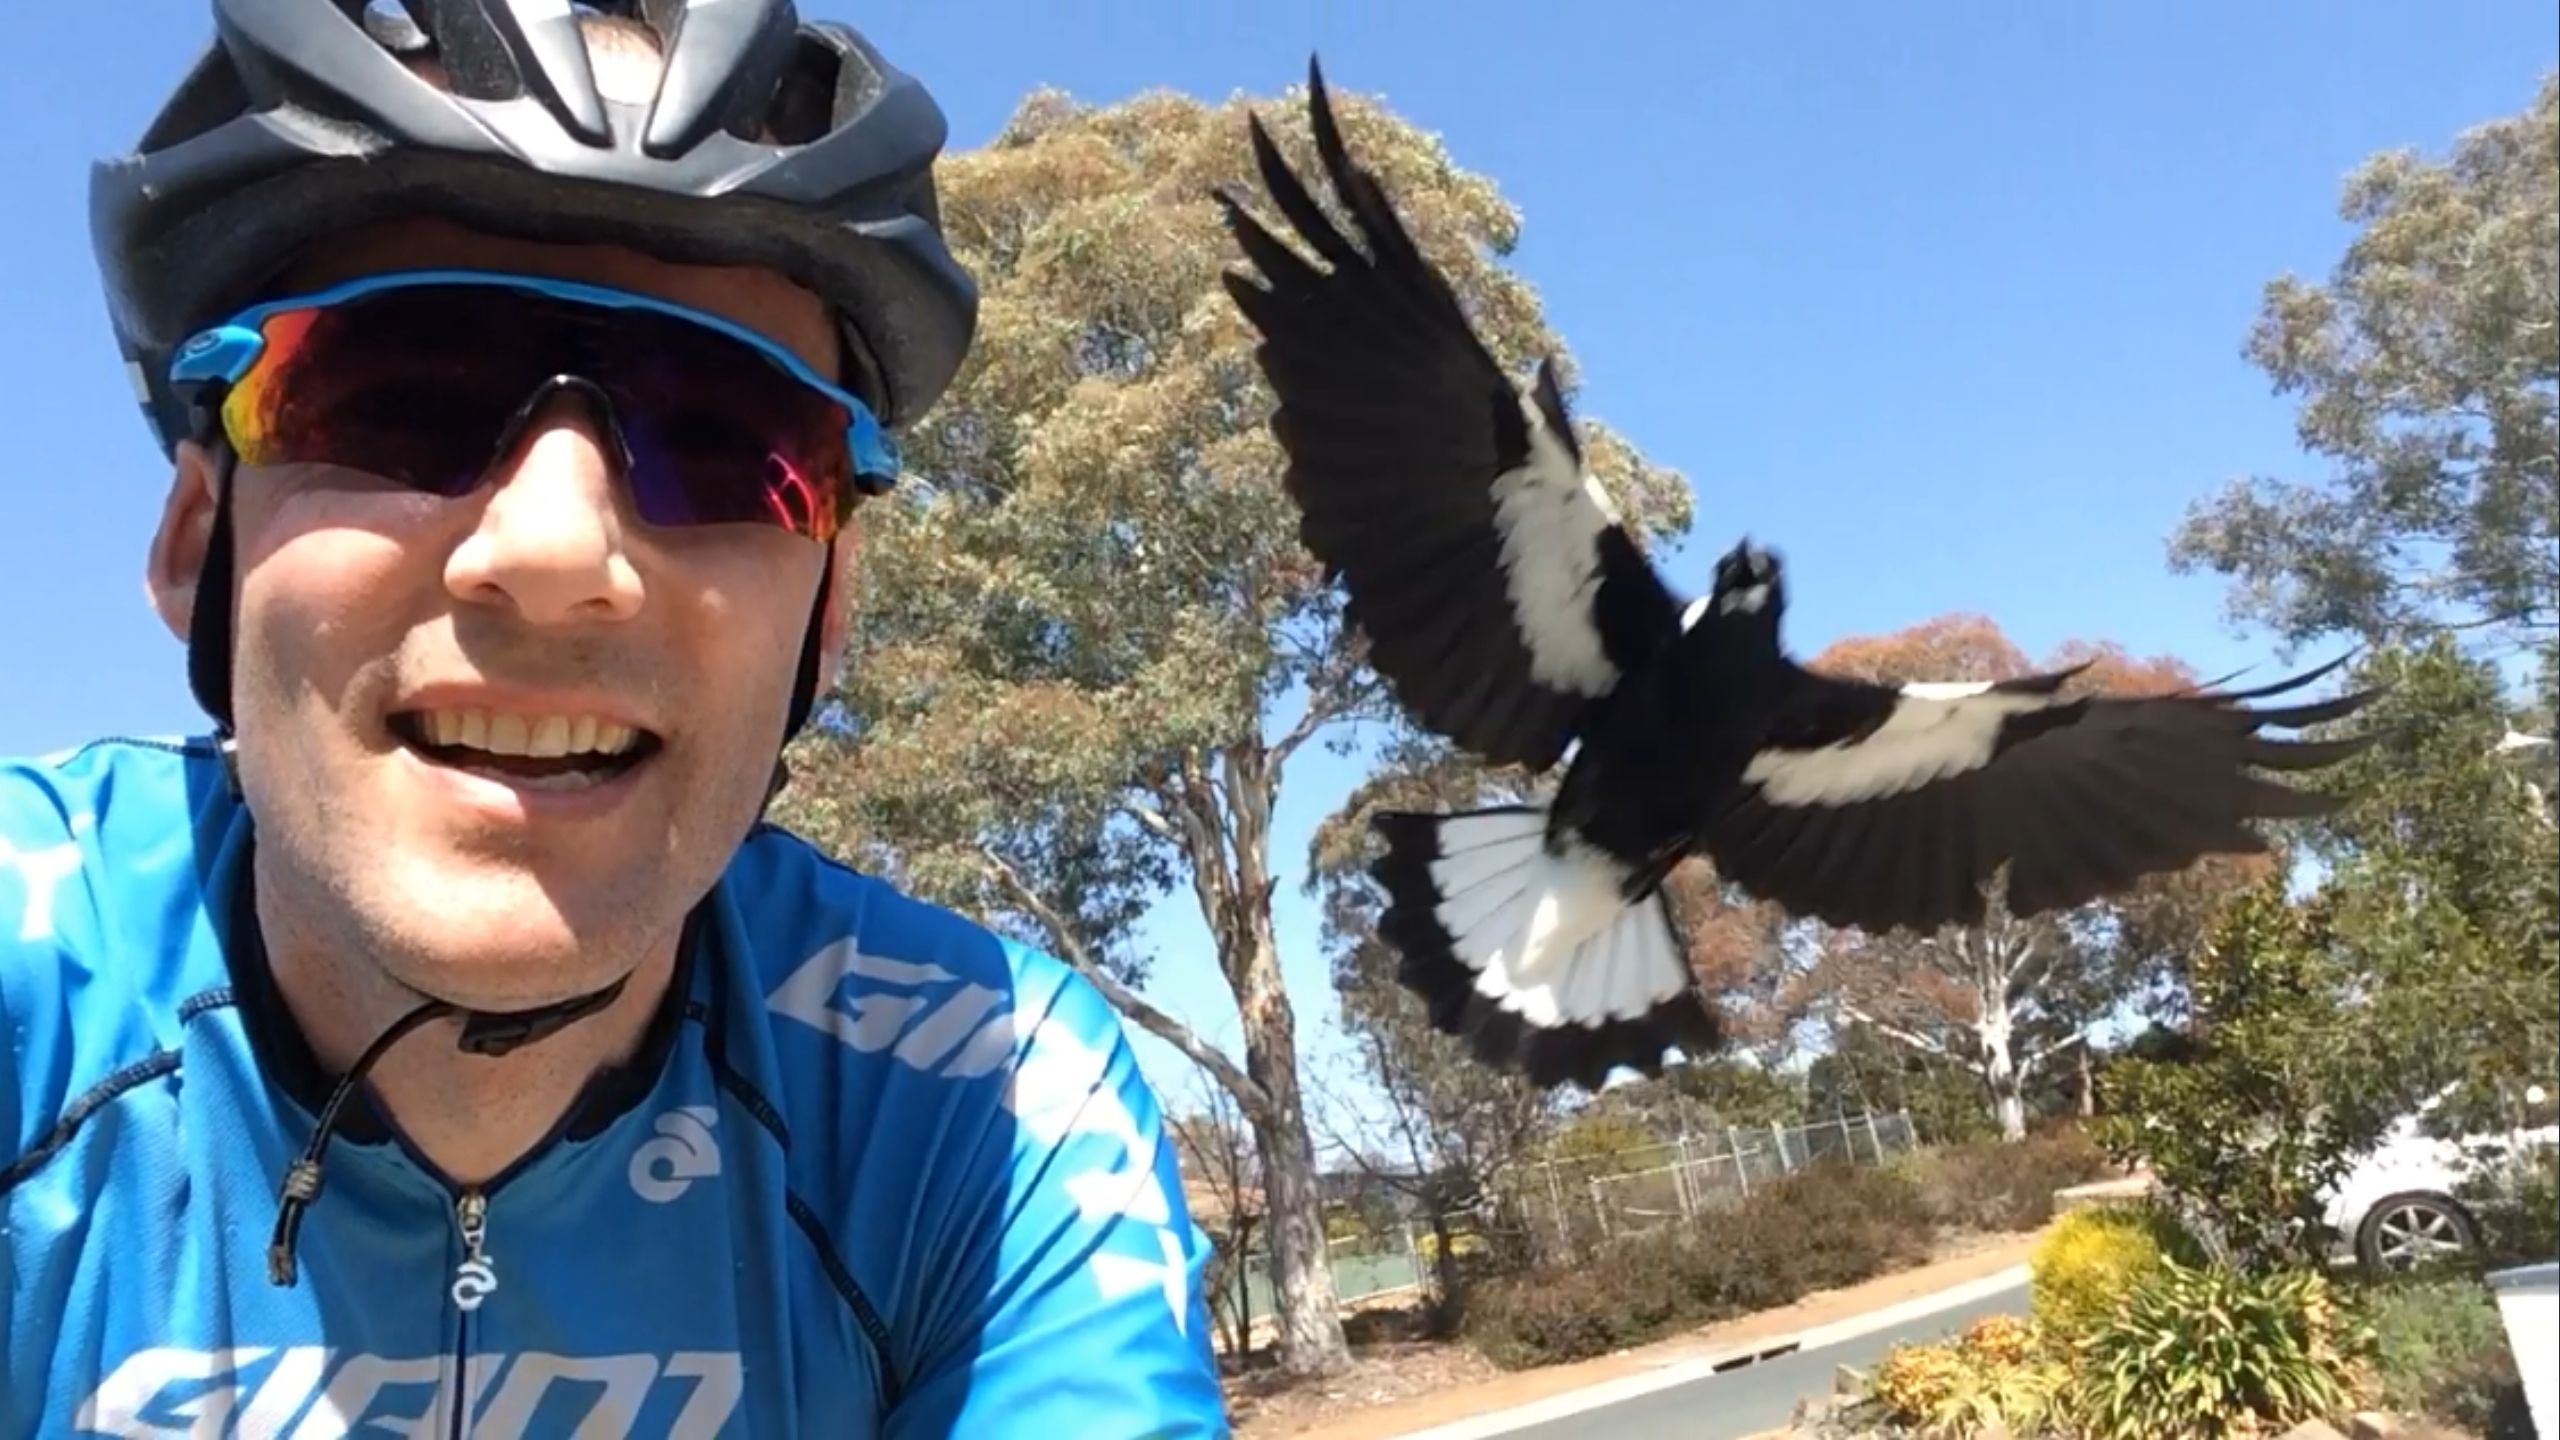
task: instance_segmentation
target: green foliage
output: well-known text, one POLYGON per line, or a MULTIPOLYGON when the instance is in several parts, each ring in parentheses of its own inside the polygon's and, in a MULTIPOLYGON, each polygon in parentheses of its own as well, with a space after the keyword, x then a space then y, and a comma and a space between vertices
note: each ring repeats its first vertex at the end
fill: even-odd
POLYGON ((2491 1157, 2457 1189, 2457 1195, 2472 1213, 2480 1228, 2484 1264, 2500 1267, 2560 1260, 2560 1146, 2541 1143, 2522 1147, 2519 1152, 2491 1157))
POLYGON ((2033 1229, 2053 1217, 2055 1191, 2098 1178, 2109 1170, 2106 1154, 2078 1127, 2064 1126, 2029 1136, 2025 1141, 1980 1140, 1921 1151, 1895 1162, 1919 1188, 1932 1223, 1954 1231, 2011 1232, 2033 1229))
POLYGON ((2326 888, 2336 912, 2335 939, 2368 1002, 2370 1026, 2411 1090, 2463 1087, 2440 1118, 2455 1129, 2501 1121, 2499 1097, 2535 1082, 2560 1090, 2560 926, 2560 833, 2523 788, 2516 758, 2496 748, 2518 713, 2495 669, 2440 637, 2421 646, 2379 650, 2357 665, 2352 685, 2385 688, 2366 723, 2383 738, 2372 750, 2340 767, 2333 783, 2347 801, 2341 812, 2311 832, 2315 851, 2335 868, 2326 888))
POLYGON ((2086 1207, 2065 1215, 2038 1245, 2030 1261, 2031 1311, 2041 1330, 2067 1344, 2094 1331, 2132 1291, 2171 1260, 2195 1265, 2205 1258, 2193 1237, 2165 1209, 2149 1204, 2117 1204, 2086 1207))
POLYGON ((1611 1242, 1589 1257, 1487 1281, 1475 1290, 1466 1323, 1469 1337, 1500 1365, 1520 1367, 1581 1359, 1722 1317, 1781 1306, 1815 1290, 1854 1283, 1923 1257, 1932 1231, 1916 1190, 1902 1176, 1870 1167, 1822 1166, 1757 1186, 1741 1204, 1693 1227, 1669 1226, 1611 1242))
POLYGON ((1562 1126, 1542 1148, 1541 1157, 1582 1176, 1623 1172, 1662 1148, 1663 1142, 1634 1117, 1605 1108, 1580 1113, 1562 1126))
POLYGON ((2324 1276, 2312 1270, 2245 1271, 2218 1264, 2187 1266, 2168 1262, 2128 1296, 2124 1305, 2079 1342, 2073 1395, 2077 1422, 2089 1440, 2203 1440, 2276 1431, 2305 1419, 2342 1413, 2356 1401, 2357 1363, 2369 1346, 2369 1331, 2339 1304, 2324 1276))
POLYGON ((2519 1385, 2513 1354, 2492 1294, 2477 1278, 2466 1277, 2397 1278, 2375 1285, 2355 1300, 2373 1334, 2373 1370, 2379 1403, 2401 1414, 2420 1415, 2476 1433, 2491 1432, 2501 1406, 2519 1385))
POLYGON ((2494 624, 2493 633, 2547 644, 2560 601, 2554 532, 2560 521, 2560 328, 2560 75, 2546 74, 2525 112, 2467 131, 2442 163, 2399 150, 2374 156, 2347 179, 2341 213, 2360 229, 2325 286, 2284 277, 2268 285, 2246 352, 2283 394, 2299 397, 2298 439, 2334 466, 2334 483, 2314 486, 2255 477, 2190 510, 2170 549, 2178 570, 2207 567, 2234 578, 2234 613, 2269 622, 2293 640, 2344 630, 2383 642, 2439 621, 2494 624))
POLYGON ((1908 1111, 1921 1137, 1935 1146, 1997 1139, 2000 1131, 1987 1103, 1983 1082, 1963 1062, 1897 1044, 1881 1036, 1872 1026, 1851 1022, 1835 1028, 1833 1045, 1806 1068, 1806 1116, 1816 1120, 1873 1109, 1877 1112, 1908 1111))
POLYGON ((2384 1132, 2397 1109, 2393 1071, 2376 1053, 2372 1027, 2355 1023, 2347 999, 2353 977, 2339 965, 2329 915, 2323 904, 2289 902, 2280 878, 2270 878, 2228 907, 2191 969, 2197 1049, 2183 1062, 2124 1059, 2109 1071, 2109 1112, 2093 1129, 2110 1154, 2128 1164, 2146 1161, 2207 1236, 2247 1263, 2289 1259, 2315 1264, 2327 1248, 2321 1197, 2384 1132))
POLYGON ((1803 1095, 1793 1081, 1762 1066, 1725 1057, 1705 1057, 1667 1068, 1658 1080, 1630 1082, 1614 1093, 1653 1091, 1675 1116, 1684 1114, 1700 1122, 1742 1128, 1800 1125, 1808 1119, 1803 1095))

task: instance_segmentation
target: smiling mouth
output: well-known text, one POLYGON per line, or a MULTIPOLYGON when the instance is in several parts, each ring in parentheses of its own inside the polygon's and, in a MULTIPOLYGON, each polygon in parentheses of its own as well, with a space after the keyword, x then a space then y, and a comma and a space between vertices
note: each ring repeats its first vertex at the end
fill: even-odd
POLYGON ((526 715, 480 709, 439 709, 397 712, 387 719, 392 734, 423 761, 513 786, 544 791, 572 791, 590 788, 627 775, 656 754, 664 744, 657 735, 594 716, 526 715))

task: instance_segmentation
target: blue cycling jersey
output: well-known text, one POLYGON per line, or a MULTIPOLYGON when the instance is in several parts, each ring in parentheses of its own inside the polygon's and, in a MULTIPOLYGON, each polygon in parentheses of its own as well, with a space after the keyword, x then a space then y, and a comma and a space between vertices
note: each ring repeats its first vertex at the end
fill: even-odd
POLYGON ((252 831, 210 744, 116 740, 39 762, 0 762, 0 1285, 7 1328, 0 1434, 19 1436, 502 1437, 1035 1435, 1050 1440, 1227 1433, 1199 1284, 1208 1247, 1187 1211, 1162 1116, 1105 1001, 1063 964, 838 865, 783 830, 759 828, 690 921, 675 993, 632 1065, 599 1080, 548 1143, 484 1188, 450 1185, 359 1098, 343 1111, 300 1231, 289 1285, 268 1273, 280 1187, 331 1085, 275 997, 243 882, 252 831))

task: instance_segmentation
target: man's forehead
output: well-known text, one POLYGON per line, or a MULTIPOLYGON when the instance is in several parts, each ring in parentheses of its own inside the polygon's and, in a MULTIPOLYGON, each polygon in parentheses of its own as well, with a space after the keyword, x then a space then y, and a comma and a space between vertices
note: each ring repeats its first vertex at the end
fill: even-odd
POLYGON ((298 292, 397 270, 453 267, 498 270, 623 288, 702 309, 758 331, 786 345, 824 374, 840 375, 840 340, 828 310, 814 294, 775 272, 753 267, 676 264, 621 245, 555 243, 489 233, 430 216, 380 221, 335 236, 306 252, 288 272, 285 288, 298 292))

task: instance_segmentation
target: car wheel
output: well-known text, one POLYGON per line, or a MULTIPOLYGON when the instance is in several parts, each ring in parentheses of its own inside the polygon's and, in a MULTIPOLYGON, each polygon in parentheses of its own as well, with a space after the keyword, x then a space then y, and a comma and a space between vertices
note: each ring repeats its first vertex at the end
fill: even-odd
POLYGON ((2409 1193, 2387 1197, 2372 1206, 2358 1231, 2355 1247, 2361 1263, 2373 1269, 2399 1271, 2466 1253, 2477 1244, 2477 1229, 2468 1213, 2456 1202, 2441 1194, 2409 1193))

